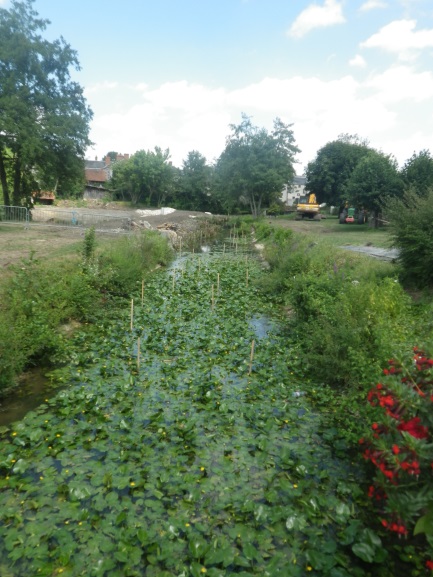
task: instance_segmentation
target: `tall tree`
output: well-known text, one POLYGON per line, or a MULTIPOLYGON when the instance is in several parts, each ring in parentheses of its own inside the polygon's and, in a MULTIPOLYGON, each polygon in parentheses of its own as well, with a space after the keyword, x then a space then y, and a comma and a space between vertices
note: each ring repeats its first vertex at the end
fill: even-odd
POLYGON ((150 206, 161 206, 172 193, 174 171, 171 162, 169 161, 170 155, 168 148, 164 152, 160 147, 155 147, 154 151, 149 151, 141 150, 132 155, 128 160, 115 163, 113 170, 113 174, 111 185, 114 189, 129 197, 132 203, 146 202, 150 206))
POLYGON ((284 184, 289 183, 295 174, 294 166, 295 156, 299 151, 296 145, 291 124, 286 125, 278 117, 274 121, 273 132, 269 132, 252 124, 251 118, 243 113, 241 123, 237 125, 230 125, 231 133, 227 138, 225 149, 218 160, 216 168, 220 188, 223 192, 226 206, 243 203, 249 206, 252 214, 256 216, 260 213, 262 206, 268 206, 280 197, 284 184))
POLYGON ((183 162, 177 197, 177 206, 182 209, 202 211, 213 211, 215 207, 215 198, 212 192, 212 179, 213 167, 207 164, 206 159, 200 152, 193 150, 188 153, 187 157, 183 162))
POLYGON ((316 158, 307 165, 306 172, 306 189, 311 192, 314 192, 319 202, 325 202, 330 205, 339 206, 343 201, 347 199, 347 184, 351 176, 353 171, 361 159, 365 157, 371 149, 368 146, 368 142, 356 135, 340 134, 337 140, 328 143, 317 152, 316 158))
POLYGON ((429 150, 423 149, 418 154, 414 153, 411 158, 406 161, 401 171, 401 175, 406 188, 413 188, 418 195, 425 197, 427 196, 429 191, 433 189, 433 158, 429 150))
POLYGON ((90 142, 88 135, 92 112, 86 103, 81 86, 70 78, 70 68, 80 69, 76 52, 61 38, 52 42, 45 40, 41 35, 49 24, 49 20, 41 19, 33 8, 34 0, 12 0, 10 10, 0 8, 0 178, 5 204, 22 204, 28 202, 31 192, 43 186, 55 187, 60 180, 82 179, 84 168, 84 153, 90 142))
POLYGON ((403 182, 399 174, 396 160, 392 156, 381 153, 371 149, 367 155, 361 159, 353 171, 351 176, 347 184, 347 192, 352 204, 363 208, 371 212, 375 220, 375 226, 378 226, 379 216, 384 206, 390 197, 401 197, 403 190, 403 182))

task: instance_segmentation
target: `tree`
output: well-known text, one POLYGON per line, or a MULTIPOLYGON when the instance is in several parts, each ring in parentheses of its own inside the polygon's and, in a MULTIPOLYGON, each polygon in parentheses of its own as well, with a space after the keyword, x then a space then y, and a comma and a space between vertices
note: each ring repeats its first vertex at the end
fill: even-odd
POLYGON ((227 137, 225 149, 219 158, 216 167, 220 188, 223 192, 226 208, 234 204, 238 205, 242 203, 249 205, 252 215, 259 216, 262 206, 268 206, 279 198, 284 185, 292 180, 295 173, 293 165, 295 161, 295 156, 299 151, 296 145, 291 125, 286 125, 278 117, 274 121, 273 130, 270 134, 263 128, 256 127, 251 123, 251 118, 243 113, 240 125, 230 125, 232 133, 227 137))
POLYGON ((91 144, 88 135, 92 112, 86 103, 81 86, 70 78, 69 68, 80 69, 76 52, 61 38, 52 42, 43 39, 41 35, 49 24, 48 20, 40 19, 32 7, 34 0, 12 0, 10 10, 0 8, 0 179, 5 204, 17 204, 28 203, 32 192, 43 187, 55 188, 61 182, 77 181, 83 177, 85 149, 91 144))
POLYGON ((429 190, 425 196, 421 196, 412 189, 407 189, 401 198, 389 198, 385 204, 387 213, 390 219, 390 229, 394 247, 398 249, 398 261, 400 265, 402 279, 405 284, 418 288, 433 287, 433 189, 429 190))
POLYGON ((429 150, 424 149, 417 154, 415 152, 411 158, 406 161, 401 171, 401 176, 404 182, 406 188, 412 187, 418 195, 425 197, 432 188, 433 190, 433 159, 429 150))
POLYGON ((393 197, 401 197, 403 190, 403 182, 399 174, 396 160, 392 156, 381 153, 371 149, 366 156, 360 160, 354 169, 346 187, 348 196, 352 204, 370 211, 373 215, 375 220, 375 226, 378 226, 379 220, 379 216, 388 198, 393 197))
POLYGON ((164 152, 160 147, 155 147, 154 151, 147 151, 141 150, 132 155, 128 160, 116 163, 113 168, 113 174, 111 182, 111 186, 117 191, 130 197, 132 203, 146 202, 150 206, 161 206, 168 196, 172 195, 173 177, 174 173, 173 168, 169 160, 170 154, 167 148, 164 152))
POLYGON ((187 209, 199 211, 214 211, 217 205, 215 197, 212 193, 212 185, 213 167, 207 164, 206 159, 202 154, 194 150, 189 152, 187 157, 183 162, 180 177, 179 188, 176 199, 177 206, 182 209, 187 209))
POLYGON ((340 134, 337 140, 328 143, 318 151, 315 160, 308 163, 306 170, 306 189, 311 192, 314 192, 319 202, 325 202, 330 205, 339 206, 347 199, 347 184, 351 176, 353 171, 361 159, 365 157, 371 149, 368 146, 368 142, 355 135, 340 134))

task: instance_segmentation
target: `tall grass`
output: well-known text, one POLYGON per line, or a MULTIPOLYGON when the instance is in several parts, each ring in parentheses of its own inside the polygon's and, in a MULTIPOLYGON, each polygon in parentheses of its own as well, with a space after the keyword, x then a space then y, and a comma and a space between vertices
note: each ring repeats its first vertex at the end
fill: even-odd
POLYGON ((65 355, 67 344, 59 326, 72 320, 89 323, 95 322, 107 314, 111 307, 116 306, 119 298, 127 297, 140 286, 143 278, 158 265, 166 265, 173 257, 173 252, 166 240, 156 232, 146 231, 139 235, 114 239, 108 244, 99 246, 90 230, 76 255, 60 260, 39 262, 31 256, 14 269, 12 274, 0 282, 0 395, 14 386, 17 376, 28 366, 57 360, 65 355))

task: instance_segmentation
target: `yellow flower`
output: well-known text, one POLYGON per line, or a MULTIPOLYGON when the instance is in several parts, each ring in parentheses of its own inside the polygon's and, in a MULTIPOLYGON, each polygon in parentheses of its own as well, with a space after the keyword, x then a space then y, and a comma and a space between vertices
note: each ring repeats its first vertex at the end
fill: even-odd
POLYGON ((40 480, 43 480, 45 478, 42 476, 40 476, 40 480))
POLYGON ((135 486, 135 482, 130 482, 130 486, 132 487, 135 486))
POLYGON ((293 484, 293 488, 296 488, 294 489, 298 488, 298 485, 297 484, 293 484))
POLYGON ((17 432, 13 432, 12 435, 12 436, 16 436, 17 434, 17 432))
POLYGON ((312 571, 312 567, 310 566, 308 566, 306 567, 307 571, 312 571))
POLYGON ((201 568, 201 573, 206 573, 207 571, 208 570, 204 567, 201 568))
POLYGON ((56 438, 57 436, 58 438, 62 436, 60 434, 56 434, 56 438))
POLYGON ((200 467, 200 471, 204 471, 205 469, 205 467, 200 467))
POLYGON ((185 523, 185 527, 189 527, 191 525, 189 523, 185 523))

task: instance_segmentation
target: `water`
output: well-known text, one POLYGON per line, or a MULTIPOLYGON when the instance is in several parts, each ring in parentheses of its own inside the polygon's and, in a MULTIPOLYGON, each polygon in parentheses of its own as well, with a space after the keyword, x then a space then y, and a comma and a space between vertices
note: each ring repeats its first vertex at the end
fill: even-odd
POLYGON ((44 402, 49 397, 59 390, 59 387, 54 385, 51 379, 46 375, 47 369, 41 368, 35 368, 24 373, 19 380, 19 386, 7 397, 0 399, 0 426, 4 426, 21 419, 30 411, 36 408, 44 402))

